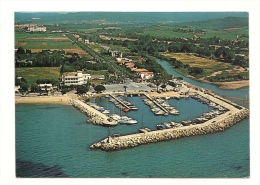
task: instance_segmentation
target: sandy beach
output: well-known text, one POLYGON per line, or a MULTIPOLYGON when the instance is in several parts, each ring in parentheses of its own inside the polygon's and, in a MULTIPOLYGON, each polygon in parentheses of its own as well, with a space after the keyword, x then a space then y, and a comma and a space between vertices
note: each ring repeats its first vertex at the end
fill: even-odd
POLYGON ((21 97, 16 96, 15 99, 15 104, 58 104, 67 105, 71 105, 71 104, 68 99, 77 98, 77 95, 73 94, 70 95, 60 96, 46 96, 28 97, 21 97))

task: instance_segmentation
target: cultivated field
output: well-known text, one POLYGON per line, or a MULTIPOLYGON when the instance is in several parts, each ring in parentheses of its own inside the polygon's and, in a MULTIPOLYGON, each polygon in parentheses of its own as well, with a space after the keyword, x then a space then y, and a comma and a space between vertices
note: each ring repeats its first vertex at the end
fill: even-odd
POLYGON ((235 68, 231 64, 222 62, 219 62, 215 60, 211 59, 194 56, 193 54, 177 53, 167 53, 162 55, 174 58, 175 58, 185 64, 189 64, 191 68, 192 67, 198 67, 203 68, 204 71, 206 75, 209 75, 213 73, 218 71, 229 70, 235 68))
POLYGON ((83 55, 90 58, 91 56, 89 55, 79 47, 75 44, 71 42, 71 40, 66 37, 64 37, 59 34, 53 33, 55 34, 47 34, 45 33, 41 34, 37 33, 33 34, 29 33, 16 33, 15 36, 15 48, 22 47, 25 49, 30 49, 33 53, 42 51, 42 49, 50 49, 51 51, 56 50, 64 50, 65 52, 69 52, 78 53, 79 55, 83 55))
POLYGON ((28 83, 28 84, 32 84, 36 82, 37 79, 58 79, 60 76, 60 68, 58 67, 34 67, 30 68, 29 67, 25 68, 15 68, 15 75, 17 75, 26 79, 28 83))

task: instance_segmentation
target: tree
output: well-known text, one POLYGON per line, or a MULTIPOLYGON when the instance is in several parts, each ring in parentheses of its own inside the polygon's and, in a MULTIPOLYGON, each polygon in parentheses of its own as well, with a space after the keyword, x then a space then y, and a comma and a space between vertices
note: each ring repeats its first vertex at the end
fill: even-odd
POLYGON ((84 85, 81 85, 77 86, 77 94, 82 94, 86 93, 89 89, 89 87, 84 85))
POLYGON ((164 84, 162 85, 161 86, 162 89, 166 88, 166 85, 164 84))
POLYGON ((94 87, 94 90, 98 92, 104 91, 106 88, 102 85, 98 85, 94 87))
POLYGON ((21 47, 19 47, 17 51, 17 54, 24 54, 25 52, 25 50, 21 47))
POLYGON ((30 90, 31 88, 31 92, 39 92, 40 88, 35 82, 33 85, 32 83, 30 90))
POLYGON ((27 82, 23 82, 23 80, 20 84, 20 89, 25 92, 27 91, 29 86, 27 82))
POLYGON ((65 93, 69 92, 68 88, 64 88, 64 86, 61 91, 62 94, 67 94, 65 93))

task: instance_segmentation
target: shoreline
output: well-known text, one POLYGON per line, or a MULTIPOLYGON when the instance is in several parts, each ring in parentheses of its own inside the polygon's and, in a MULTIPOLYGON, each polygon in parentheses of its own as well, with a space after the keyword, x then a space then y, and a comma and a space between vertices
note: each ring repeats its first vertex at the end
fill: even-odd
POLYGON ((183 75, 184 76, 188 78, 190 78, 196 81, 209 84, 214 85, 216 85, 219 89, 230 90, 235 90, 246 87, 249 87, 249 80, 232 81, 224 82, 211 82, 207 80, 206 80, 203 78, 196 79, 195 77, 188 75, 187 76, 183 75))
POLYGON ((73 96, 70 95, 66 96, 49 96, 31 97, 15 97, 15 104, 52 104, 67 105, 71 105, 71 102, 70 104, 69 99, 76 98, 76 96, 73 96))

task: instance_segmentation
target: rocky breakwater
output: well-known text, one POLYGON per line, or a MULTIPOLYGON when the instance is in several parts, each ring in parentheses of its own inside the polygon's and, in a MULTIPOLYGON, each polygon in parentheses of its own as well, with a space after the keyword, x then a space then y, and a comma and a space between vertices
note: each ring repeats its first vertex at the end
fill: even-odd
POLYGON ((116 123, 117 122, 109 121, 108 122, 108 117, 105 115, 96 110, 88 105, 84 103, 79 100, 70 100, 70 101, 74 107, 89 117, 90 119, 87 120, 87 122, 99 125, 115 125, 116 123))
POLYGON ((107 151, 125 149, 135 147, 144 144, 154 143, 157 142, 170 140, 185 137, 205 134, 212 133, 225 130, 230 127, 244 119, 249 117, 249 109, 243 109, 235 113, 227 116, 219 121, 195 125, 182 127, 177 129, 171 129, 159 130, 146 133, 140 133, 117 137, 112 137, 110 136, 99 142, 95 143, 90 146, 91 149, 98 148, 107 151))

